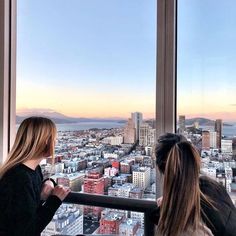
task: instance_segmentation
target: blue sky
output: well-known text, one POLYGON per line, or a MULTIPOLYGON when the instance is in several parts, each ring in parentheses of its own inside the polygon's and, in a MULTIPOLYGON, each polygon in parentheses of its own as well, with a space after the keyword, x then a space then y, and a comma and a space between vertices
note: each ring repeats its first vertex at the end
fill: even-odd
MULTIPOLYGON (((18 5, 18 38, 17 109, 34 108, 49 108, 73 116, 102 117, 128 117, 132 111, 142 111, 146 117, 153 117, 155 110, 156 38, 156 0, 25 0, 19 0, 18 5)), ((236 4, 234 0, 221 1, 217 0, 179 0, 178 7, 178 113, 190 116, 206 116, 212 118, 224 118, 236 119, 236 94, 236 82, 235 78, 236 70, 236 28, 236 18, 235 14, 236 4)))
POLYGON ((179 113, 188 113, 193 116, 197 115, 236 120, 236 106, 231 105, 236 103, 236 97, 235 93, 236 89, 236 35, 236 17, 235 13, 236 5, 236 1, 232 0, 223 1, 217 0, 180 0, 178 7, 178 83, 179 113))
POLYGON ((156 8, 155 1, 133 0, 72 0, 68 1, 56 0, 40 0, 35 1, 29 0, 24 0, 18 2, 18 75, 19 79, 18 94, 18 108, 25 108, 38 107, 47 105, 51 108, 72 115, 100 116, 100 115, 91 111, 95 108, 91 103, 96 103, 101 108, 101 116, 129 116, 130 112, 137 110, 144 112, 148 116, 152 116, 155 110, 155 91, 156 27, 156 8), (42 101, 42 97, 36 93, 26 92, 38 89, 47 97, 48 103, 42 101), (87 104, 87 110, 81 106, 82 101, 87 104), (68 110, 69 99, 73 103, 68 110), (33 97, 31 102, 27 101, 27 97, 33 97), (48 91, 54 91, 49 98, 48 91), (30 88, 25 89, 26 85, 30 88))

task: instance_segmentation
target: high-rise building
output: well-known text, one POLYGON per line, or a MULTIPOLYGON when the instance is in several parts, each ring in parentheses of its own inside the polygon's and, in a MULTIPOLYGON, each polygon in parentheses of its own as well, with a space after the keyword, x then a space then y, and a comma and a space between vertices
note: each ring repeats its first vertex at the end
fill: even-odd
POLYGON ((183 134, 184 132, 186 127, 185 126, 185 116, 184 115, 180 115, 179 118, 178 126, 179 125, 178 133, 183 134))
MULTIPOLYGON (((104 181, 104 177, 102 177, 101 173, 94 171, 90 171, 84 179, 84 192, 86 193, 99 194, 103 195, 104 193, 104 189, 105 185, 104 181)), ((84 216, 88 218, 97 219, 95 220, 99 219, 101 214, 102 208, 98 207, 85 206, 84 209, 84 216)))
POLYGON ((221 119, 217 119, 215 122, 215 130, 217 134, 217 148, 221 149, 221 145, 222 131, 222 121, 221 119))
POLYGON ((135 126, 136 132, 136 141, 140 141, 139 140, 140 124, 141 125, 143 121, 143 114, 139 112, 133 112, 135 113, 131 113, 131 116, 135 126))
POLYGON ((210 148, 214 148, 213 149, 217 148, 217 132, 213 131, 210 131, 210 148))
POLYGON ((235 161, 236 157, 236 138, 233 138, 232 141, 232 152, 233 158, 235 161))
POLYGON ((133 171, 133 184, 134 184, 138 187, 143 188, 144 190, 148 187, 150 186, 151 170, 151 168, 147 167, 140 167, 133 171))
POLYGON ((139 138, 139 144, 142 146, 153 146, 156 142, 156 130, 152 128, 149 124, 145 123, 143 123, 140 125, 139 138))
POLYGON ((202 150, 210 150, 210 132, 208 131, 202 131, 202 150))
POLYGON ((136 132, 135 125, 132 119, 128 119, 127 125, 125 126, 124 131, 124 143, 128 144, 132 144, 136 142, 136 132))
POLYGON ((233 142, 232 144, 232 139, 222 139, 221 142, 221 149, 222 153, 227 154, 231 156, 232 154, 232 146, 233 142))

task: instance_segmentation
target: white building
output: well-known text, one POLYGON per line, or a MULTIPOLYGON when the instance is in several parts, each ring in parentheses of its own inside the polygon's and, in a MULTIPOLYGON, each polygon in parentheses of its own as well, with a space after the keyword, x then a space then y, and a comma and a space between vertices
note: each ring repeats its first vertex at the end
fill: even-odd
POLYGON ((52 220, 47 226, 41 234, 41 236, 49 236, 57 234, 71 234, 69 235, 83 234, 83 215, 81 214, 80 209, 76 206, 72 204, 62 204, 55 214, 52 220))
POLYGON ((152 156, 153 152, 153 147, 145 146, 145 154, 148 156, 152 156))
POLYGON ((134 220, 138 221, 140 224, 141 228, 144 228, 144 213, 138 212, 131 212, 130 215, 131 219, 134 220))
POLYGON ((149 167, 141 167, 133 171, 133 184, 134 184, 139 187, 144 189, 144 190, 148 187, 150 186, 151 172, 151 168, 149 167))
POLYGON ((103 154, 104 158, 112 158, 116 159, 120 156, 116 153, 105 153, 103 154))
POLYGON ((110 196, 117 197, 129 198, 129 194, 132 189, 135 188, 135 185, 130 183, 126 183, 121 186, 119 185, 113 185, 113 187, 109 187, 108 191, 108 195, 110 196))
POLYGON ((231 192, 231 185, 233 176, 233 172, 232 168, 225 168, 225 172, 226 186, 226 190, 229 192, 231 192))
POLYGON ((138 231, 139 226, 139 222, 136 220, 130 219, 128 219, 124 221, 119 225, 119 235, 126 236, 136 236, 136 232, 138 231))
POLYGON ((156 130, 152 128, 149 124, 145 123, 143 123, 140 125, 139 136, 139 144, 142 146, 153 146, 155 144, 156 140, 156 130))
POLYGON ((213 149, 217 148, 217 132, 213 131, 210 131, 210 148, 214 148, 213 149))
POLYGON ((102 142, 107 143, 111 145, 118 146, 122 144, 124 140, 123 136, 114 136, 116 137, 111 136, 109 137, 107 137, 102 140, 104 141, 102 142))
POLYGON ((104 176, 113 177, 114 176, 119 172, 117 168, 111 167, 107 167, 109 168, 105 168, 104 171, 104 176))
POLYGON ((221 149, 222 153, 232 155, 232 140, 230 139, 222 139, 221 142, 221 149))

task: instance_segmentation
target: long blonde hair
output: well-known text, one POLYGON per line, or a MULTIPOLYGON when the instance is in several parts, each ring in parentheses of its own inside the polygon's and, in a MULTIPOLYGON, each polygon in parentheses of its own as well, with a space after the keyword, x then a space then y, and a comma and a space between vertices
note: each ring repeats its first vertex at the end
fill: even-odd
POLYGON ((0 169, 0 178, 2 178, 5 173, 12 168, 30 159, 40 158, 44 156, 44 155, 49 156, 54 156, 54 152, 55 140, 57 131, 55 125, 50 119, 42 117, 29 117, 22 122, 18 129, 16 136, 15 141, 7 159, 0 169))

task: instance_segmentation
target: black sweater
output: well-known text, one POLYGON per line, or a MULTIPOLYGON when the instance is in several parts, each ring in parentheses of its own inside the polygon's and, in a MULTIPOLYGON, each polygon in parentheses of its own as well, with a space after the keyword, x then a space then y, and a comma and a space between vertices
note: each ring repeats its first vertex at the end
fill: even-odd
POLYGON ((0 182, 0 235, 15 236, 38 236, 43 230, 51 220, 54 214, 58 208, 61 204, 61 200, 57 197, 52 195, 44 202, 40 201, 40 196, 42 184, 43 176, 42 178, 41 168, 38 166, 35 171, 22 164, 21 164, 9 170, 1 179, 0 182))
MULTIPOLYGON (((215 208, 207 206, 201 200, 202 218, 205 223, 212 231, 213 235, 218 236, 236 236, 236 209, 224 187, 212 180, 206 177, 200 177, 200 188, 202 192, 213 200, 215 208), (204 216, 203 211, 205 214, 204 216)), ((160 208, 156 208, 153 212, 151 219, 157 225, 159 220, 160 214, 160 208)))

